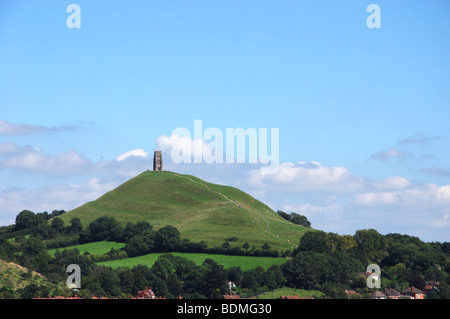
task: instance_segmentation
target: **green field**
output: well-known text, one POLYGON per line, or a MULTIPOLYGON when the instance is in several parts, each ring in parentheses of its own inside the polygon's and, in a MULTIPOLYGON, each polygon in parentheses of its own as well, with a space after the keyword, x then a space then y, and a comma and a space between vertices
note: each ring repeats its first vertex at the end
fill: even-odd
POLYGON ((92 255, 100 255, 104 254, 108 252, 113 248, 118 249, 125 247, 125 244, 123 243, 108 241, 103 241, 99 242, 95 242, 89 243, 70 246, 62 248, 52 249, 48 250, 49 254, 54 257, 56 251, 62 251, 65 249, 78 249, 81 255, 82 254, 87 251, 92 255))
MULTIPOLYGON (((273 265, 280 265, 286 262, 286 258, 282 257, 261 257, 239 256, 233 256, 213 254, 191 253, 177 253, 175 252, 170 255, 183 257, 193 261, 198 265, 202 264, 205 259, 209 258, 224 266, 225 269, 234 266, 239 266, 243 271, 253 269, 260 266, 266 269, 273 265)), ((114 268, 125 267, 132 267, 139 264, 145 265, 151 267, 161 254, 159 253, 154 253, 141 256, 96 263, 98 264, 114 268)))
POLYGON ((252 298, 250 299, 278 299, 282 296, 293 296, 297 295, 299 297, 311 297, 318 298, 324 295, 322 292, 315 290, 305 290, 286 287, 285 287, 278 289, 273 290, 275 291, 270 291, 252 298))
POLYGON ((182 239, 188 239, 195 242, 205 241, 209 247, 221 246, 227 238, 236 237, 236 241, 230 243, 232 247, 237 246, 241 247, 246 242, 259 250, 263 244, 268 243, 272 249, 280 250, 293 249, 298 243, 301 236, 312 229, 297 225, 283 219, 266 205, 244 192, 232 187, 208 183, 191 175, 184 175, 171 172, 160 172, 146 171, 133 178, 94 201, 85 204, 60 216, 67 225, 73 217, 79 217, 84 227, 101 216, 112 216, 123 225, 129 222, 148 221, 156 230, 167 225, 175 226, 180 232, 182 239))

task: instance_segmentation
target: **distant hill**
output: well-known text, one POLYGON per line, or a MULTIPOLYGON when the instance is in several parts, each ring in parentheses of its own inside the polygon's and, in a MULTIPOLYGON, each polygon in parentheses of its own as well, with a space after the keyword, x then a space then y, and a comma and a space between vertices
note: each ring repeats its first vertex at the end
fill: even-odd
POLYGON ((101 216, 112 216, 124 225, 128 222, 147 221, 156 229, 169 225, 173 225, 180 231, 182 239, 189 239, 195 242, 203 240, 207 243, 208 247, 221 246, 226 240, 230 240, 231 247, 240 246, 247 241, 251 247, 261 248, 264 243, 268 243, 272 249, 285 249, 294 248, 303 234, 311 229, 288 222, 282 218, 266 205, 241 190, 227 186, 212 184, 190 175, 184 175, 172 172, 162 172, 146 171, 124 183, 96 200, 85 204, 60 216, 68 224, 73 217, 79 217, 84 227, 101 216))

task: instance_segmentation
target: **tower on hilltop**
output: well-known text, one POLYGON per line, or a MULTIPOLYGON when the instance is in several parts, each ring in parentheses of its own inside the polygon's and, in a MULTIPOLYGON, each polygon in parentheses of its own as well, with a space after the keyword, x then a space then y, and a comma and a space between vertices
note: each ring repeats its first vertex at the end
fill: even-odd
POLYGON ((162 153, 161 151, 156 151, 154 152, 153 165, 153 171, 161 171, 163 170, 162 153))

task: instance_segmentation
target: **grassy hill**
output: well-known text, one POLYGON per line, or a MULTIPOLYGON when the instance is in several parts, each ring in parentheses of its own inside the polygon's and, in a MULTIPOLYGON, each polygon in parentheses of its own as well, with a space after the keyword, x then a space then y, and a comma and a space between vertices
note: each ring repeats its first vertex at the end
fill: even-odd
POLYGON ((162 172, 146 171, 124 183, 115 189, 105 194, 96 200, 85 204, 60 216, 67 224, 73 216, 80 218, 84 227, 101 216, 112 216, 124 225, 128 222, 147 221, 156 229, 169 225, 173 225, 180 231, 182 239, 189 239, 197 242, 203 240, 211 247, 222 245, 226 239, 234 237, 239 239, 230 242, 231 246, 241 246, 246 241, 252 246, 259 248, 266 242, 274 249, 286 249, 295 247, 298 243, 301 236, 310 229, 291 223, 283 219, 266 205, 244 192, 232 187, 208 183, 193 176, 179 174, 172 172, 162 172))
POLYGON ((60 293, 67 290, 64 284, 53 284, 40 274, 34 271, 30 271, 30 270, 18 264, 0 259, 0 289, 10 289, 14 291, 18 289, 23 288, 30 284, 36 284, 37 286, 44 285, 50 288, 50 293, 58 292, 60 293))

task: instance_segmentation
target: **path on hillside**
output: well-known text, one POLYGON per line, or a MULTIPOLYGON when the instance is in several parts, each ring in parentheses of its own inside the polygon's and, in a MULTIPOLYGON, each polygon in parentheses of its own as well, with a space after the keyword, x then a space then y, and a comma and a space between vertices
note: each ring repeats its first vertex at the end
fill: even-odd
POLYGON ((240 208, 241 208, 241 205, 234 200, 229 198, 223 194, 218 191, 215 190, 211 187, 207 185, 200 182, 196 181, 189 177, 180 175, 176 173, 173 172, 171 173, 179 177, 188 179, 193 182, 205 187, 210 190, 221 196, 227 200, 231 202, 240 208))
MULTIPOLYGON (((207 185, 192 179, 192 178, 185 176, 180 175, 174 172, 171 172, 172 174, 177 176, 181 178, 185 178, 193 182, 205 187, 210 190, 221 196, 234 204, 241 209, 241 205, 234 200, 215 190, 211 187, 207 185)), ((268 222, 258 214, 259 217, 264 220, 266 229, 267 232, 278 239, 287 241, 290 245, 295 246, 288 240, 280 238, 277 234, 272 233, 269 226, 268 222)))

